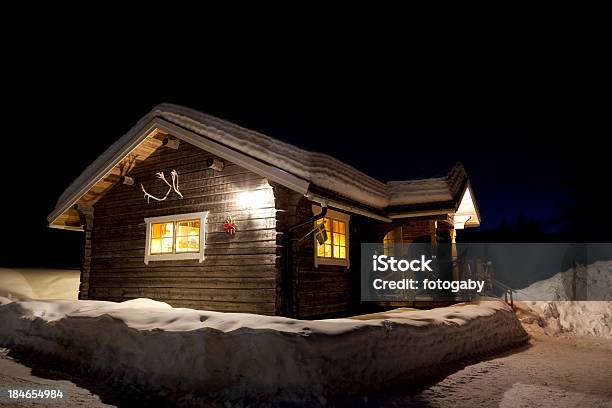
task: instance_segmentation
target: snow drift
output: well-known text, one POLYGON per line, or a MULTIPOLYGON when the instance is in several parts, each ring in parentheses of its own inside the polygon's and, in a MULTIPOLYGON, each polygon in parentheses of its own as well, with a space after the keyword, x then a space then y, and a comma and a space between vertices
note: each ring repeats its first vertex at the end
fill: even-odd
POLYGON ((592 336, 612 339, 612 261, 598 261, 587 266, 583 277, 583 290, 573 290, 574 278, 572 270, 561 272, 545 280, 536 282, 526 288, 518 290, 515 299, 524 301, 516 302, 523 320, 528 323, 536 323, 543 328, 547 334, 556 335, 577 335, 592 336), (572 299, 572 294, 581 293, 584 300, 576 301, 572 299))
POLYGON ((401 378, 405 380, 435 370, 443 363, 518 345, 527 341, 527 335, 509 307, 501 301, 484 301, 425 311, 400 310, 354 318, 308 321, 248 314, 212 312, 177 308, 148 299, 138 299, 119 303, 95 301, 30 301, 12 302, 5 298, 0 309, 0 345, 55 357, 91 373, 145 389, 167 392, 203 394, 213 398, 244 399, 274 398, 307 401, 308 399, 380 388, 401 378))
POLYGON ((80 271, 77 269, 55 269, 33 268, 0 268, 0 296, 16 299, 77 299, 80 281, 80 271))
POLYGON ((525 301, 515 302, 522 320, 527 323, 536 323, 543 328, 545 333, 552 335, 568 335, 591 336, 606 338, 612 340, 612 301, 606 301, 525 301))
POLYGON ((513 297, 518 300, 541 301, 576 300, 585 300, 612 301, 612 261, 597 261, 585 267, 579 268, 576 274, 573 268, 560 272, 547 279, 536 282, 525 288, 517 290, 517 294, 513 297))

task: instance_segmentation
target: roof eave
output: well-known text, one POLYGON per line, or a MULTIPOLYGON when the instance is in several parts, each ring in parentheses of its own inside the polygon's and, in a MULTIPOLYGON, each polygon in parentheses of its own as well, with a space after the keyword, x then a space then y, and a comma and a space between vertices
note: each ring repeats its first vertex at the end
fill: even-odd
MULTIPOLYGON (((112 155, 110 159, 98 165, 94 162, 91 166, 95 166, 90 177, 86 177, 77 189, 60 203, 56 207, 47 218, 50 227, 63 227, 54 223, 62 214, 78 202, 81 197, 99 181, 103 178, 126 156, 156 129, 170 134, 186 142, 201 148, 211 153, 227 159, 242 167, 264 176, 269 179, 301 194, 307 194, 309 182, 286 171, 249 156, 236 150, 158 117, 153 117, 137 131, 130 131, 125 143, 112 155)), ((112 145, 101 157, 105 156, 113 147, 112 145)))

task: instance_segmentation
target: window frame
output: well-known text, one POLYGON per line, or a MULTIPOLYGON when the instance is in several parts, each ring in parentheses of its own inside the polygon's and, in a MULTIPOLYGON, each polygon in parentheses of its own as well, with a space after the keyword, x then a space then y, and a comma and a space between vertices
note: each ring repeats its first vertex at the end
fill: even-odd
POLYGON ((396 233, 394 228, 388 232, 383 238, 383 254, 389 256, 393 256, 395 242, 395 237, 396 233))
POLYGON ((144 263, 148 265, 150 261, 180 260, 197 259, 199 263, 203 262, 205 258, 204 254, 205 242, 206 219, 210 211, 204 211, 194 213, 178 214, 163 216, 145 218, 146 228, 146 238, 144 258, 144 263), (176 244, 176 223, 181 221, 194 220, 200 220, 199 251, 173 253, 150 254, 151 236, 151 224, 174 222, 173 233, 173 249, 176 244))
POLYGON ((396 256, 400 255, 394 252, 399 248, 400 253, 403 253, 403 226, 398 226, 387 232, 383 238, 383 254, 389 256, 396 256), (385 244, 385 239, 389 234, 391 238, 390 246, 385 244), (388 253, 386 252, 387 248, 389 251, 388 253))
MULTIPOLYGON (((350 215, 345 213, 339 212, 328 208, 327 212, 324 218, 330 218, 330 233, 332 257, 319 257, 318 254, 316 237, 313 237, 314 241, 314 264, 316 269, 320 265, 329 265, 350 267, 350 253, 349 249, 350 245, 350 215), (333 257, 334 248, 333 241, 333 219, 345 223, 345 249, 346 257, 345 259, 333 257)), ((313 214, 320 214, 322 210, 320 206, 312 205, 313 214)), ((315 228, 317 225, 318 220, 313 223, 315 228)))

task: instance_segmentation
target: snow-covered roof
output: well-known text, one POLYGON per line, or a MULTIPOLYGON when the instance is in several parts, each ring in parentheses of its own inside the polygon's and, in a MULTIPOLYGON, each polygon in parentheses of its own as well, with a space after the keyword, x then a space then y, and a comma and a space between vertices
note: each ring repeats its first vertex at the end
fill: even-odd
POLYGON ((141 142, 143 138, 162 122, 189 132, 192 136, 232 151, 234 156, 251 160, 255 159, 266 166, 264 170, 273 175, 272 170, 278 171, 278 182, 287 181, 286 186, 302 193, 313 185, 371 208, 383 211, 388 206, 457 201, 460 187, 466 187, 467 175, 462 165, 457 163, 446 176, 417 180, 382 182, 327 154, 309 151, 260 133, 185 107, 171 104, 160 104, 143 117, 131 130, 113 144, 74 181, 59 198, 55 209, 48 218, 51 223, 61 214, 77 202, 86 189, 109 172, 109 167, 141 142))
POLYGON ((446 175, 440 177, 399 181, 391 181, 387 183, 387 189, 389 201, 388 205, 401 205, 420 204, 434 202, 447 202, 455 200, 461 189, 464 185, 467 178, 467 175, 462 165, 457 162, 446 175))

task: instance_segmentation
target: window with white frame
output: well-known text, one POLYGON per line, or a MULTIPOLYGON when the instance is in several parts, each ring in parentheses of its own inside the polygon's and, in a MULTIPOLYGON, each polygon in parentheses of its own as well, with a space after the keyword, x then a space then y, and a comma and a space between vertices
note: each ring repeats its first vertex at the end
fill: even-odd
MULTIPOLYGON (((332 210, 328 209, 325 217, 316 221, 315 226, 323 224, 325 228, 327 238, 325 242, 321 244, 315 238, 315 266, 321 264, 349 266, 349 225, 350 215, 332 210)), ((317 214, 321 212, 321 208, 317 206, 313 206, 313 213, 317 214)))
POLYGON ((209 211, 203 212, 154 217, 145 219, 146 226, 145 265, 151 261, 196 259, 200 262, 204 261, 205 228, 206 218, 209 211))

